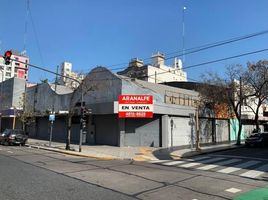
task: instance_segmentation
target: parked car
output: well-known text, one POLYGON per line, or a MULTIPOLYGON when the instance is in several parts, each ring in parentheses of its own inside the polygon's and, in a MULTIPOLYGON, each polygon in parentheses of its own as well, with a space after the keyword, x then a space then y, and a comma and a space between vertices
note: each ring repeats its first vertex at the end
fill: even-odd
POLYGON ((1 134, 0 135, 0 142, 1 144, 10 145, 19 144, 24 145, 28 139, 28 136, 23 130, 19 129, 7 129, 1 134))
POLYGON ((268 146, 268 132, 262 132, 258 133, 254 133, 248 137, 246 138, 245 143, 246 146, 262 146, 260 147, 268 146))

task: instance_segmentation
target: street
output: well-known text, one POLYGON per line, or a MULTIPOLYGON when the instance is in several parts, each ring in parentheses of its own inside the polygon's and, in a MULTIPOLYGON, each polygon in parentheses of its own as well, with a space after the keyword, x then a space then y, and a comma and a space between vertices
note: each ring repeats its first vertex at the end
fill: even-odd
POLYGON ((72 156, 43 150, 17 146, 0 146, 0 186, 0 200, 25 199, 29 200, 34 199, 74 199, 78 200, 83 199, 165 199, 200 200, 231 199, 235 196, 257 188, 267 187, 268 173, 268 160, 265 155, 268 153, 268 149, 260 149, 256 148, 248 149, 244 148, 197 156, 192 158, 178 160, 176 161, 168 160, 145 162, 136 162, 129 160, 101 160, 72 156))

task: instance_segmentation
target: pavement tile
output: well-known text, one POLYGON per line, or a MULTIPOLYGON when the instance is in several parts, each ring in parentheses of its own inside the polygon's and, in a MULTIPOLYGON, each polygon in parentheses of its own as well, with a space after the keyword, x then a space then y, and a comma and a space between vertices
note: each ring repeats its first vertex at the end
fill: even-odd
POLYGON ((91 160, 90 162, 90 160, 79 162, 80 163, 84 165, 92 165, 102 168, 107 168, 119 166, 123 165, 127 165, 131 163, 131 161, 129 160, 108 160, 110 161, 102 160, 98 160, 94 159, 96 160, 91 160))
POLYGON ((179 172, 164 170, 156 168, 142 166, 134 165, 124 165, 126 166, 122 166, 112 167, 112 169, 123 172, 142 177, 148 179, 160 182, 170 183, 174 183, 180 181, 193 177, 194 175, 187 174, 179 172))
POLYGON ((117 191, 127 194, 132 195, 138 193, 143 192, 164 186, 162 184, 135 176, 120 172, 116 172, 111 170, 105 169, 94 169, 96 170, 92 170, 74 173, 68 173, 68 176, 77 178, 84 181, 117 191))
POLYGON ((77 172, 87 170, 96 169, 97 167, 87 165, 83 165, 75 163, 72 163, 67 161, 55 160, 57 161, 49 162, 36 162, 35 165, 53 171, 60 173, 64 173, 77 172))
POLYGON ((16 159, 19 160, 20 160, 27 163, 32 163, 45 162, 49 162, 56 161, 56 159, 44 156, 36 155, 22 155, 20 156, 16 156, 16 159))
POLYGON ((241 194, 248 191, 256 188, 257 187, 248 184, 244 184, 231 181, 228 181, 220 179, 220 180, 215 178, 200 176, 199 176, 188 180, 177 183, 176 185, 184 187, 191 188, 191 189, 201 191, 208 194, 217 194, 220 196, 227 197, 225 198, 230 198, 234 196, 234 194, 227 191, 225 191, 231 188, 235 188, 240 190, 237 194, 241 194))
POLYGON ((148 200, 152 200, 150 199, 157 200, 161 200, 166 199, 166 200, 170 199, 182 200, 194 200, 192 199, 201 200, 222 200, 226 198, 221 198, 216 195, 210 195, 193 191, 193 190, 183 188, 175 186, 168 186, 166 187, 165 187, 147 192, 139 195, 137 197, 141 199, 148 200))

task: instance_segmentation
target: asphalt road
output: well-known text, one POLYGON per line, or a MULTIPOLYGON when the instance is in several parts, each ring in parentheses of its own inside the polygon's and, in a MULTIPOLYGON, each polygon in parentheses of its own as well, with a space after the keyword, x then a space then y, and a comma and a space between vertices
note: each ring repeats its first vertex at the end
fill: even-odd
POLYGON ((231 199, 235 196, 239 195, 256 188, 261 188, 267 185, 267 175, 265 166, 268 162, 265 155, 266 149, 239 149, 194 157, 194 158, 175 161, 168 160, 155 163, 111 160, 113 161, 96 160, 66 155, 48 151, 16 146, 7 147, 0 145, 0 199, 7 200, 19 199, 23 200, 40 199, 61 199, 65 200, 72 199, 78 200, 83 199, 163 199, 202 200, 231 199), (241 168, 235 168, 236 165, 245 166, 241 168), (231 173, 225 171, 231 167, 231 173), (249 152, 252 157, 246 157, 249 152), (225 170, 223 174, 219 170, 225 170), (249 176, 241 176, 246 173, 249 176), (252 176, 251 170, 255 171, 252 176))

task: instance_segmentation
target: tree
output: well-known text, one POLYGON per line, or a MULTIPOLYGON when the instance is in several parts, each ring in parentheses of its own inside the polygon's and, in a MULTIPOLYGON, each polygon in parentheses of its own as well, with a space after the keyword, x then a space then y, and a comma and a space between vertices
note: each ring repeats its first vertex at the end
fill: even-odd
POLYGON ((268 84, 268 78, 267 80, 268 70, 268 61, 262 60, 256 63, 256 64, 252 63, 248 63, 247 68, 247 70, 245 74, 246 82, 247 80, 248 92, 247 97, 245 101, 246 106, 248 106, 255 115, 254 119, 256 127, 256 130, 260 130, 259 115, 260 108, 265 102, 268 96, 267 88, 268 84))
POLYGON ((35 117, 34 113, 26 109, 27 100, 25 96, 25 92, 20 98, 19 107, 23 109, 19 111, 18 110, 17 115, 18 119, 22 122, 22 128, 25 132, 27 125, 33 124, 31 123, 35 123, 35 117))
POLYGON ((241 115, 241 106, 243 101, 245 97, 241 92, 249 89, 244 86, 245 79, 243 67, 240 65, 229 65, 226 70, 226 75, 223 79, 216 73, 208 73, 202 76, 203 82, 203 86, 199 90, 200 96, 200 100, 204 106, 209 106, 210 108, 215 110, 217 106, 222 105, 226 106, 226 111, 228 111, 228 117, 235 117, 239 122, 239 126, 236 145, 241 145, 241 134, 242 130, 241 115))

